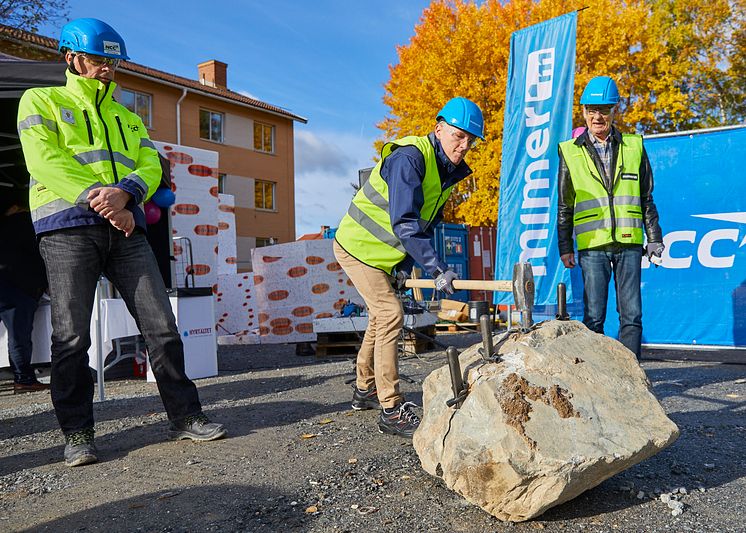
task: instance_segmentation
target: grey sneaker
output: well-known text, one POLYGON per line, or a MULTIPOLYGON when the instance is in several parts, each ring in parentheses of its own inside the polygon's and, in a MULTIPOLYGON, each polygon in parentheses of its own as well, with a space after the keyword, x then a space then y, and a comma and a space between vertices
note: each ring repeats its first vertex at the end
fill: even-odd
POLYGON ((383 409, 380 415, 378 424, 380 432, 407 438, 411 438, 418 427, 420 423, 420 419, 411 408, 417 406, 412 402, 406 402, 389 409, 383 409))
POLYGON ((212 423, 206 415, 199 413, 199 414, 186 417, 179 421, 171 422, 169 432, 169 436, 171 440, 180 440, 189 439, 193 441, 211 441, 219 439, 226 435, 226 430, 222 424, 212 423))
POLYGON ((97 462, 96 449, 94 442, 94 428, 88 428, 83 430, 66 435, 66 443, 64 451, 64 458, 66 466, 75 467, 95 463, 97 462))
POLYGON ((353 383, 353 398, 351 406, 353 410, 362 410, 379 409, 380 407, 375 386, 372 387, 367 390, 360 390, 353 383))

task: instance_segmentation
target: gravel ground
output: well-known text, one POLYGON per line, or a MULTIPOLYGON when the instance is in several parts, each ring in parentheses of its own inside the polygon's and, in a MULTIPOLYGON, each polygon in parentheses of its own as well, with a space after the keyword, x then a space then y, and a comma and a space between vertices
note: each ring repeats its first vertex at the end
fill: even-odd
MULTIPOLYGON (((6 380, 0 393, 0 531, 279 531, 454 532, 521 531, 656 532, 709 531, 746 532, 746 407, 746 365, 646 360, 643 365, 663 406, 682 431, 679 440, 667 450, 530 522, 505 524, 470 504, 423 471, 409 441, 377 433, 376 412, 352 412, 349 407, 353 361, 342 358, 324 360, 295 356, 294 346, 222 346, 219 351, 220 377, 198 381, 204 408, 211 417, 227 425, 230 437, 215 443, 166 442, 166 421, 155 385, 136 380, 107 381, 107 401, 95 404, 100 463, 72 470, 61 463, 63 443, 47 393, 9 395, 6 380)), ((432 351, 402 360, 403 387, 409 399, 421 403, 421 380, 445 361, 443 352, 432 351)), ((442 341, 462 347, 480 340, 477 334, 439 336, 442 341)))

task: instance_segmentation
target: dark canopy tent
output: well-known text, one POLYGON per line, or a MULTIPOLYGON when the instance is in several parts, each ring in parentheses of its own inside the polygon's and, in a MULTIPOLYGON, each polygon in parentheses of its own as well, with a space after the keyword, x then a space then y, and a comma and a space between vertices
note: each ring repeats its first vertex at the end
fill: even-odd
POLYGON ((9 59, 0 57, 0 99, 12 98, 19 99, 23 92, 30 87, 37 87, 61 85, 65 85, 65 64, 61 62, 48 62, 17 60, 9 59))
POLYGON ((19 100, 25 90, 34 87, 64 85, 66 64, 59 62, 46 62, 17 60, 5 56, 0 58, 0 187, 17 186, 28 187, 29 178, 25 166, 17 131, 17 113, 19 100))

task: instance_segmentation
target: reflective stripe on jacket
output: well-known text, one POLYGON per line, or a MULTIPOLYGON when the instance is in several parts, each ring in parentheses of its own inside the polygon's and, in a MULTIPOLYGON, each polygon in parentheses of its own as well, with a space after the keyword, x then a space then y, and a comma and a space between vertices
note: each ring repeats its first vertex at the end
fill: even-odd
POLYGON ((102 218, 90 211, 86 196, 91 189, 105 185, 117 186, 130 193, 134 199, 127 206, 134 214, 136 223, 144 227, 144 212, 141 204, 154 193, 160 181, 161 169, 158 154, 140 118, 112 99, 116 84, 112 82, 107 85, 95 79, 84 78, 67 71, 67 85, 58 87, 28 89, 20 99, 18 114, 18 129, 28 171, 31 177, 29 199, 32 216, 37 234, 56 229, 105 222, 102 218))
POLYGON ((335 237, 339 244, 350 254, 362 262, 391 274, 396 266, 407 256, 407 251, 393 232, 389 211, 389 193, 388 186, 380 173, 383 163, 396 147, 407 146, 415 146, 423 155, 425 162, 425 174, 422 184, 424 203, 420 211, 420 226, 426 229, 449 198, 452 187, 442 188, 435 151, 427 136, 420 137, 408 136, 384 145, 381 159, 372 171, 368 180, 356 194, 347 212, 341 221, 335 237))
POLYGON ((593 248, 611 243, 634 244, 643 244, 643 219, 640 190, 640 170, 643 153, 642 137, 637 135, 623 134, 614 172, 613 193, 608 192, 595 164, 586 147, 579 145, 573 140, 560 143, 560 151, 569 171, 575 193, 573 220, 578 250, 593 248))

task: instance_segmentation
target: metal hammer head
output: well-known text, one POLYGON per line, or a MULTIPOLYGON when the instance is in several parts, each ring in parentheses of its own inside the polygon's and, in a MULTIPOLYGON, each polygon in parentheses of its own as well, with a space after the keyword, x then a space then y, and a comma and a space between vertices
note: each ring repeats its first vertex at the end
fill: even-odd
POLYGON ((525 331, 533 325, 532 318, 532 311, 534 303, 535 286, 531 263, 526 262, 524 263, 515 263, 513 271, 513 293, 515 305, 522 315, 522 327, 525 331))

